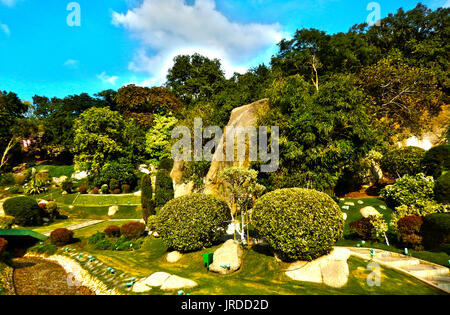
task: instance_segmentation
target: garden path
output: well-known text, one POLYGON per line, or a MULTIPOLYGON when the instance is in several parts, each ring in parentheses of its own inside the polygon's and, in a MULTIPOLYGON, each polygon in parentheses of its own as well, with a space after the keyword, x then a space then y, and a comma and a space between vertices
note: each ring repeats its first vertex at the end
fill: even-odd
POLYGON ((375 250, 375 257, 371 257, 369 248, 363 248, 345 247, 350 250, 351 254, 366 261, 372 261, 409 275, 414 277, 430 285, 450 294, 450 277, 449 268, 435 264, 412 257, 378 249, 375 250))

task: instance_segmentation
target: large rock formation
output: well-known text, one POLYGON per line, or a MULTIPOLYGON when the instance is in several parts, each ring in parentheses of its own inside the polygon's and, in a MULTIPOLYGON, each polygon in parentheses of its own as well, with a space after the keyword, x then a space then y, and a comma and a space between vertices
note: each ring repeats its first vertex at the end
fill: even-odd
POLYGON ((228 240, 218 249, 214 252, 213 259, 213 263, 209 267, 209 271, 216 272, 222 274, 229 274, 234 272, 240 269, 242 262, 243 251, 240 245, 237 241, 232 240, 228 240))
MULTIPOLYGON (((224 169, 229 167, 236 166, 247 168, 251 162, 248 159, 248 154, 246 154, 246 160, 242 161, 227 162, 225 156, 224 148, 226 148, 226 144, 225 133, 224 133, 212 161, 210 169, 207 175, 204 192, 212 194, 216 192, 221 184, 220 180, 218 178, 219 173, 224 169)), ((258 113, 268 109, 269 100, 264 99, 259 101, 246 105, 237 108, 232 111, 227 127, 247 127, 256 126, 258 117, 258 113)), ((192 193, 194 189, 194 182, 184 183, 183 177, 185 162, 181 161, 179 162, 175 161, 170 175, 173 181, 175 197, 178 197, 192 193)), ((237 144, 235 140, 235 149, 237 144)), ((238 136, 239 132, 235 135, 238 136)))
MULTIPOLYGON (((242 161, 237 160, 231 161, 226 161, 224 149, 226 146, 226 142, 225 131, 215 153, 208 173, 206 177, 205 189, 205 193, 215 193, 222 184, 222 183, 218 177, 221 171, 227 168, 235 166, 238 167, 248 168, 250 164, 248 157, 248 148, 246 154, 246 159, 242 161)), ((269 108, 269 103, 268 99, 265 99, 234 109, 231 113, 230 119, 226 127, 241 127, 245 128, 247 127, 256 126, 259 113, 261 113, 269 108)), ((234 143, 236 151, 237 141, 235 139, 234 143)), ((240 133, 236 133, 236 137, 238 137, 240 133)))

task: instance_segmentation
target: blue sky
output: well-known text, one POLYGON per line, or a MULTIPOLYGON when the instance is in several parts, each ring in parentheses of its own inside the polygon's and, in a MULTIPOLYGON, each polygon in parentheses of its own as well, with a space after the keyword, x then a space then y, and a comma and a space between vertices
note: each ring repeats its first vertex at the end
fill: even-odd
MULTIPOLYGON (((365 22, 369 13, 366 6, 372 1, 358 0, 151 0, 80 0, 74 1, 52 0, 0 0, 0 90, 13 91, 25 100, 30 100, 34 94, 59 97, 86 92, 92 94, 109 88, 118 89, 124 84, 133 83, 145 86, 159 85, 164 82, 164 78, 174 56, 178 54, 199 52, 210 57, 220 58, 228 76, 235 71, 244 72, 247 68, 270 60, 270 56, 276 52, 276 44, 281 38, 289 36, 297 29, 314 27, 331 33, 346 31, 354 24, 365 22), (71 1, 80 5, 80 26, 69 27, 67 17, 72 11, 67 11, 67 6, 71 1)), ((382 17, 395 12, 399 8, 412 9, 419 1, 405 0, 378 0, 382 17)), ((425 0, 421 2, 432 8, 449 5, 450 0, 425 0)))

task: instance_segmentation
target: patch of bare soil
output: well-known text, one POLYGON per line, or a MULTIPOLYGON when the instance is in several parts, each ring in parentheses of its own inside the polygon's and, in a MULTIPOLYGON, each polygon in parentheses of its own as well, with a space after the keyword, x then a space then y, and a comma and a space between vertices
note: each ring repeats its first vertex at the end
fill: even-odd
POLYGON ((35 258, 17 258, 13 260, 14 274, 14 284, 17 295, 94 295, 87 287, 77 287, 73 285, 74 282, 61 266, 55 263, 41 259, 35 258))

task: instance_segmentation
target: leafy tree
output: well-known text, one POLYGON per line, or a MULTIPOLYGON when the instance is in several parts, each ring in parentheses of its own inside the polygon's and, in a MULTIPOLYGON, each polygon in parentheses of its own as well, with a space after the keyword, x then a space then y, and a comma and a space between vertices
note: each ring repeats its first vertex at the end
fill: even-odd
POLYGON ((141 183, 141 199, 143 218, 146 223, 150 215, 156 215, 155 206, 153 198, 153 190, 151 177, 149 174, 145 174, 142 176, 141 183))
POLYGON ((361 158, 379 141, 371 118, 366 111, 366 107, 371 101, 357 85, 354 78, 348 75, 334 75, 322 85, 318 92, 314 92, 314 86, 305 82, 301 77, 290 77, 274 83, 269 94, 273 110, 260 119, 260 124, 268 126, 280 126, 280 170, 274 175, 276 179, 275 187, 283 188, 292 187, 303 187, 326 191, 331 193, 337 182, 344 167, 361 158))
POLYGON ((98 174, 102 166, 109 160, 119 157, 123 151, 124 145, 123 131, 125 123, 120 114, 107 108, 90 108, 82 114, 75 120, 74 127, 73 152, 75 155, 75 164, 77 169, 82 170, 86 170, 92 175, 98 174))
POLYGON ((174 198, 174 194, 173 183, 171 178, 167 173, 167 172, 163 170, 159 170, 156 175, 155 190, 155 203, 157 207, 161 207, 165 205, 166 203, 174 198))
POLYGON ((444 95, 438 86, 438 82, 435 74, 430 70, 408 66, 404 62, 399 54, 394 54, 380 61, 376 64, 362 70, 360 76, 363 87, 367 94, 374 99, 374 103, 368 103, 368 109, 370 113, 376 117, 390 128, 398 132, 405 131, 419 133, 429 125, 430 117, 435 116, 441 111, 442 105, 445 105, 444 95))
POLYGON ((150 88, 144 87, 140 87, 133 85, 127 85, 118 90, 115 99, 119 111, 127 118, 134 119, 143 126, 149 127, 153 124, 153 115, 164 115, 170 113, 178 113, 181 109, 181 103, 167 88, 161 87, 156 87, 150 88))
POLYGON ((222 88, 225 81, 224 73, 221 69, 220 61, 217 59, 212 60, 199 54, 195 54, 191 56, 187 55, 179 55, 174 58, 174 65, 168 72, 166 85, 185 105, 189 105, 199 99, 205 98, 209 98, 222 88))
POLYGON ((154 119, 154 123, 151 129, 147 132, 145 144, 146 144, 146 150, 150 157, 155 163, 163 159, 171 158, 171 131, 176 125, 178 121, 175 117, 171 116, 155 115, 154 119))

